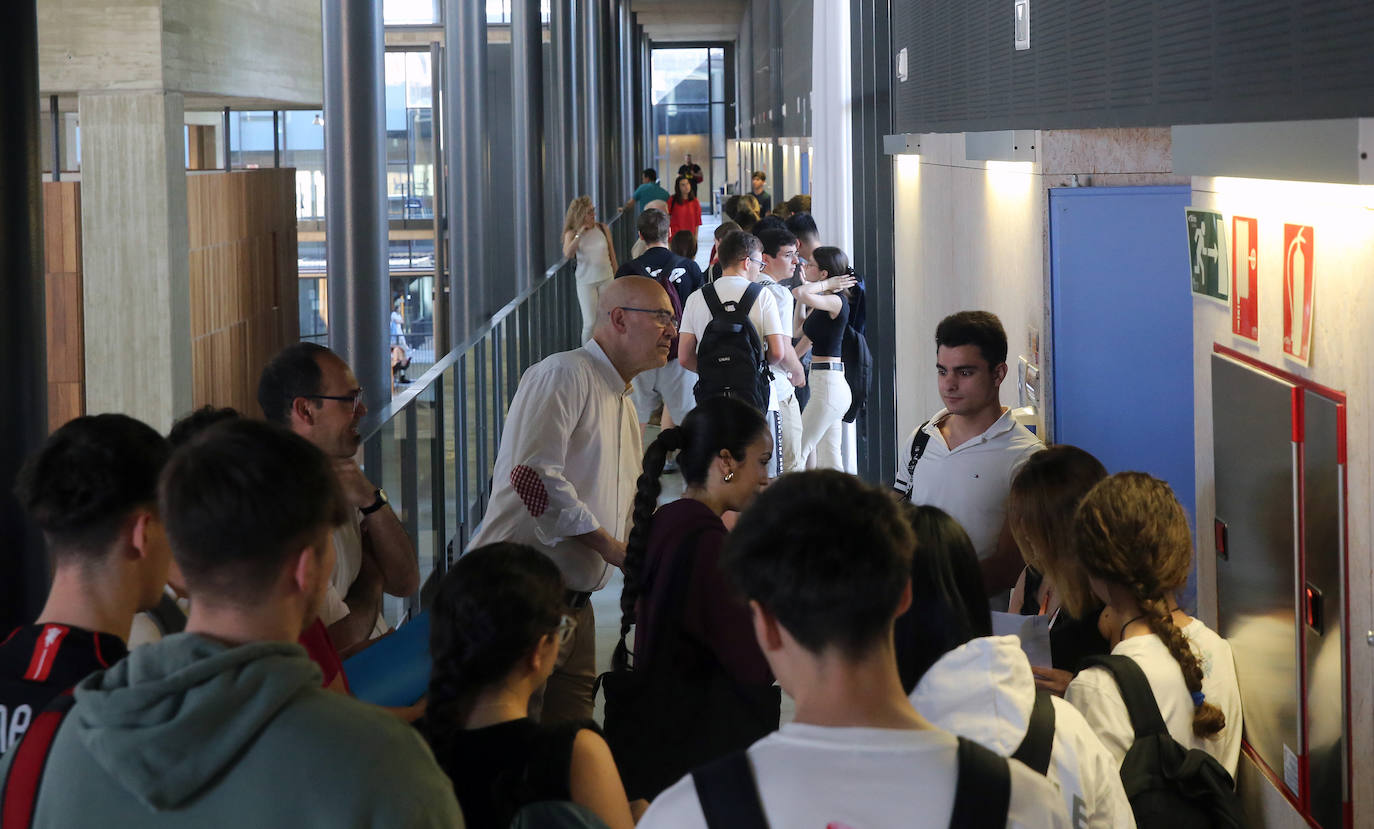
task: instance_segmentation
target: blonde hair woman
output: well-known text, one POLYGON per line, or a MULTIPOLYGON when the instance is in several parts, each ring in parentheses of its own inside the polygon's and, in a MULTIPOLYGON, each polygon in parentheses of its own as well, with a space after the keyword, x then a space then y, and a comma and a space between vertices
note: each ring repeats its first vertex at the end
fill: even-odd
POLYGON ((590 337, 594 325, 600 293, 613 278, 618 267, 608 226, 596 220, 595 208, 589 196, 583 195, 572 200, 566 213, 562 236, 562 251, 566 258, 576 257, 576 279, 578 296, 583 322, 581 341, 585 343, 590 337))

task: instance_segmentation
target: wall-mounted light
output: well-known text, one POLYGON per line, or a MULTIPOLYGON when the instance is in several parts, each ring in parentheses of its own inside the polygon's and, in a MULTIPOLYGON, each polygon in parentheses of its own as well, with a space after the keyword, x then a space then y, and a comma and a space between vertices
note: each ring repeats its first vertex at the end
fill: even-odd
POLYGON ((1374 183, 1374 119, 1352 119, 1173 126, 1172 131, 1172 170, 1179 175, 1268 179, 1366 185, 1374 183))
POLYGON ((1006 161, 1035 162, 1037 134, 1034 130, 1004 130, 988 132, 965 132, 965 159, 971 161, 1006 161))
POLYGON ((884 136, 883 143, 885 155, 919 155, 921 151, 921 134, 897 134, 884 136))

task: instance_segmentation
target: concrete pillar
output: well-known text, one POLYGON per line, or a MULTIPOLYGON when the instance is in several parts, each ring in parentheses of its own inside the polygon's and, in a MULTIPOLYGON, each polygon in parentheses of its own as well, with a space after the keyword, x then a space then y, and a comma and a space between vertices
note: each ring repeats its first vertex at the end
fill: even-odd
POLYGON ((375 417, 391 399, 391 378, 388 349, 389 291, 388 218, 385 176, 383 46, 382 4, 369 0, 324 0, 322 7, 324 74, 326 213, 330 347, 349 363, 365 394, 365 402, 375 417))
POLYGON ((81 94, 78 99, 82 130, 81 208, 83 261, 86 406, 88 413, 121 412, 139 419, 165 433, 175 418, 189 412, 193 401, 189 299, 189 248, 182 95, 157 91, 134 92, 81 94))
POLYGON ((42 210, 40 183, 41 165, 36 0, 11 0, 5 26, 0 28, 0 74, 6 81, 0 88, 0 113, 6 128, 0 131, 0 251, 0 288, 6 300, 0 306, 0 398, 6 402, 0 409, 0 533, 5 538, 6 554, 0 557, 0 630, 30 622, 39 613, 46 592, 47 572, 41 536, 26 519, 12 491, 16 474, 26 456, 39 446, 47 434, 47 402, 42 210))

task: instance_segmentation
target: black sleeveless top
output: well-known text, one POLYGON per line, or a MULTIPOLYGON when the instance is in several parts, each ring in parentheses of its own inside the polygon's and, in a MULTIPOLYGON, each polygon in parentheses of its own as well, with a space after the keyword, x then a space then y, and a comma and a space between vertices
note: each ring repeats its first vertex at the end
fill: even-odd
POLYGON ((803 324, 803 333, 812 340, 812 357, 841 358, 843 337, 849 314, 849 306, 847 298, 842 294, 837 294, 842 303, 839 313, 832 319, 829 313, 818 309, 813 309, 806 318, 803 324))
POLYGON ((570 773, 573 745, 578 732, 585 728, 601 733, 595 723, 589 720, 540 725, 527 717, 476 729, 455 731, 438 738, 426 733, 439 765, 450 778, 467 827, 507 827, 521 806, 543 800, 571 800, 570 773))

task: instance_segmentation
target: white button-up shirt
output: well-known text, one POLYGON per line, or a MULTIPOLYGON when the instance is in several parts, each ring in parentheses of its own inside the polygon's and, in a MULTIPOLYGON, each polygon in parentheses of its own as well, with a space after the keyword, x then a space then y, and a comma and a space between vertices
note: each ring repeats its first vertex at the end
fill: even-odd
POLYGON ((903 491, 910 489, 911 504, 937 506, 958 521, 968 534, 981 561, 995 552, 1006 514, 1006 504, 1012 478, 1026 458, 1045 447, 1037 437, 1015 421, 1010 411, 1006 411, 981 435, 950 449, 938 427, 949 414, 943 407, 923 426, 930 439, 913 475, 908 474, 910 450, 916 436, 915 430, 902 446, 904 451, 898 460, 896 488, 903 491))
POLYGON ((579 591, 599 590, 609 580, 610 568, 597 552, 572 537, 601 528, 621 541, 627 536, 637 478, 643 461, 639 419, 629 395, 630 388, 594 339, 580 348, 555 354, 530 367, 523 375, 507 416, 493 475, 493 491, 485 518, 468 545, 468 549, 502 541, 522 542, 542 551, 559 566, 568 589, 579 591))

